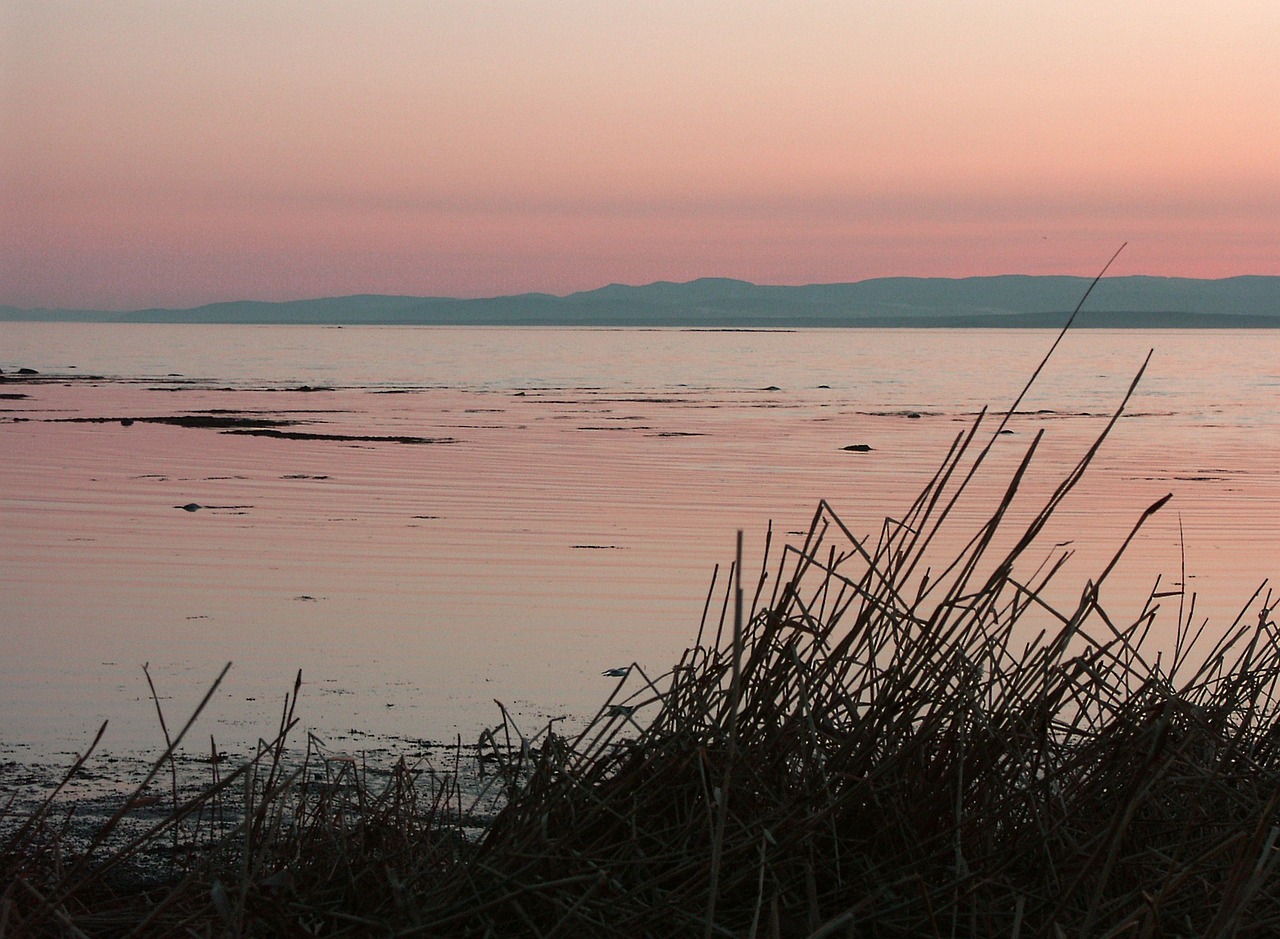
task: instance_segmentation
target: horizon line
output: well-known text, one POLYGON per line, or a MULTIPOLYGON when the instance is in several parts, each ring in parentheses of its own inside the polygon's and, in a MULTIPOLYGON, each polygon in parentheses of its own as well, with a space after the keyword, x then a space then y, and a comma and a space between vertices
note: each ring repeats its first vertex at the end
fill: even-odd
MULTIPOLYGON (((844 281, 816 281, 801 283, 763 283, 730 276, 705 275, 686 280, 659 279, 642 283, 611 282, 562 294, 536 290, 469 296, 437 294, 384 293, 367 291, 345 294, 314 294, 282 299, 261 299, 242 296, 234 299, 212 300, 188 306, 97 307, 83 306, 25 306, 12 303, 0 303, 0 308, 20 312, 110 313, 128 314, 162 311, 187 312, 215 306, 239 304, 277 305, 363 298, 460 301, 488 301, 529 297, 545 297, 560 300, 613 288, 643 289, 658 286, 687 286, 707 282, 720 282, 763 288, 796 289, 849 286, 889 280, 958 282, 1015 278, 1034 280, 1064 279, 1090 281, 1093 276, 1080 274, 1031 274, 1011 273, 956 276, 926 275, 884 275, 844 281)), ((1102 282, 1140 279, 1205 283, 1220 283, 1234 280, 1280 278, 1280 274, 1249 273, 1212 277, 1133 273, 1104 277, 1102 282)))

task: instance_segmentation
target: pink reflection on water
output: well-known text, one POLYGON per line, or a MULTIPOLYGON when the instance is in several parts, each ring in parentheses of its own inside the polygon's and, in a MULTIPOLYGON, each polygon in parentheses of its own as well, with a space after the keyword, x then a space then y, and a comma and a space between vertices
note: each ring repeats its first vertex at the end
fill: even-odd
MULTIPOLYGON (((714 564, 728 559, 736 529, 747 531, 747 558, 758 558, 770 519, 780 540, 806 527, 819 497, 828 499, 855 531, 874 537, 884 516, 902 512, 971 419, 984 361, 1000 394, 1048 339, 1042 334, 957 336, 907 356, 903 334, 729 336, 753 363, 773 361, 772 382, 688 383, 690 358, 715 347, 708 335, 486 331, 482 345, 508 354, 447 385, 333 380, 334 391, 279 390, 293 385, 68 381, 25 385, 0 424, 4 672, 1 741, 73 749, 110 716, 109 747, 146 748, 160 739, 139 666, 148 660, 174 715, 188 711, 226 660, 237 663, 211 714, 218 739, 234 746, 272 732, 280 701, 299 667, 305 675, 303 723, 337 739, 353 732, 444 740, 473 735, 496 715, 495 696, 534 727, 555 715, 587 715, 607 693, 599 671, 635 660, 659 672, 693 639, 714 564), (197 414, 296 422, 271 429, 328 435, 330 439, 282 439, 148 422, 145 418, 197 414), (550 361, 578 340, 580 386, 556 387, 516 380, 541 351, 550 361), (604 381, 623 337, 640 361, 666 364, 644 385, 634 360, 625 383, 604 381), (451 443, 413 444, 345 437, 451 439, 451 443)), ((1064 503, 1033 562, 1060 541, 1077 552, 1060 580, 1064 604, 1107 561, 1145 506, 1171 490, 1176 494, 1108 582, 1103 601, 1134 610, 1158 573, 1179 577, 1181 521, 1192 582, 1217 622, 1231 618, 1279 556, 1275 378, 1234 379, 1243 350, 1276 340, 1255 334, 1161 336, 1175 351, 1153 373, 1080 489, 1064 503)), ((1094 437, 1140 361, 1141 337, 1120 336, 1109 346, 1075 348, 1033 403, 995 444, 989 476, 964 504, 943 544, 961 544, 986 514, 1038 429, 1047 433, 1013 517, 1026 520, 1094 437)), ((321 359, 339 380, 364 334, 377 352, 390 331, 353 331, 321 359)), ((465 331, 428 331, 437 362, 467 357, 479 340, 465 331)))

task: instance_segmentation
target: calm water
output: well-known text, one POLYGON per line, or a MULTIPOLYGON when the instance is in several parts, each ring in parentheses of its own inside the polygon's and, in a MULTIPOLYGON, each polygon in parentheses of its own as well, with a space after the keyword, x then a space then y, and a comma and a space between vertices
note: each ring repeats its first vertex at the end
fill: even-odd
MULTIPOLYGON (((819 498, 827 498, 856 532, 875 533, 883 517, 903 510, 980 406, 1008 407, 1054 337, 1046 332, 882 331, 731 332, 111 325, 0 323, 0 368, 31 367, 64 380, 2 384, 0 430, 0 755, 40 756, 82 749, 101 719, 111 718, 107 748, 133 752, 161 741, 140 665, 150 661, 171 725, 184 716, 227 660, 236 664, 196 737, 237 747, 273 733, 283 695, 303 669, 302 724, 348 750, 416 740, 471 739, 497 716, 496 697, 533 728, 554 716, 590 713, 613 687, 599 672, 634 660, 659 673, 694 639, 714 565, 731 559, 736 529, 746 530, 748 557, 758 558, 769 519, 780 536, 805 529, 819 498), (281 439, 133 420, 198 414, 294 421, 281 430, 327 435, 320 439, 281 439)), ((1280 561, 1280 336, 1266 332, 1079 332, 1069 336, 1023 408, 999 443, 985 494, 991 499, 1038 429, 1047 433, 1029 494, 1043 493, 1065 473, 1117 404, 1150 348, 1153 362, 1118 429, 1045 541, 1074 541, 1068 595, 1115 549, 1143 507, 1170 491, 1176 498, 1147 528, 1104 598, 1114 607, 1135 606, 1157 573, 1178 579, 1181 525, 1191 586, 1214 621, 1228 620, 1280 561)), ((989 500, 959 520, 970 532, 989 500)))

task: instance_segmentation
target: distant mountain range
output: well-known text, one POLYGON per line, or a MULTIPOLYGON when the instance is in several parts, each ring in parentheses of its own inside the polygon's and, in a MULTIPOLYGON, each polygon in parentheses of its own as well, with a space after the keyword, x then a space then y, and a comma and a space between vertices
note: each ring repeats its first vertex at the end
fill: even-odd
MULTIPOLYGON (((218 303, 186 309, 150 309, 125 312, 0 308, 0 320, 160 323, 367 325, 443 325, 740 328, 852 327, 1060 327, 1091 282, 1087 277, 1009 275, 955 279, 893 277, 849 283, 799 286, 765 286, 732 279, 706 278, 686 283, 658 282, 643 286, 612 285, 562 297, 538 293, 479 299, 366 295, 282 302, 241 301, 218 303)), ((1077 321, 1077 326, 1112 328, 1280 328, 1280 276, 1244 276, 1213 280, 1140 276, 1106 278, 1097 285, 1077 321)))

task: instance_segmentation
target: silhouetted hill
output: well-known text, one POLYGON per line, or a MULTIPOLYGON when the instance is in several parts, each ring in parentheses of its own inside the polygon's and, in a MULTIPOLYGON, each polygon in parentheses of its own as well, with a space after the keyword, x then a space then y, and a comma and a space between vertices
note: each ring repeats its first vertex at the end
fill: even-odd
MULTIPOLYGON (((539 293, 478 299, 367 295, 282 302, 242 301, 219 303, 187 309, 152 309, 124 312, 0 309, 0 320, 292 324, 632 326, 714 328, 871 327, 1060 327, 1091 281, 1084 277, 1008 275, 966 278, 881 278, 852 283, 793 286, 756 285, 736 279, 705 278, 686 283, 658 282, 641 286, 615 284, 562 297, 539 293)), ((1077 323, 1085 327, 1121 328, 1280 327, 1280 276, 1245 276, 1215 280, 1130 276, 1104 279, 1097 285, 1077 323)))

